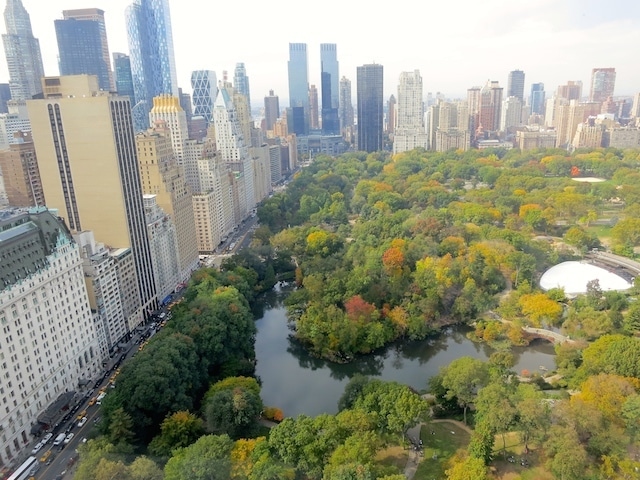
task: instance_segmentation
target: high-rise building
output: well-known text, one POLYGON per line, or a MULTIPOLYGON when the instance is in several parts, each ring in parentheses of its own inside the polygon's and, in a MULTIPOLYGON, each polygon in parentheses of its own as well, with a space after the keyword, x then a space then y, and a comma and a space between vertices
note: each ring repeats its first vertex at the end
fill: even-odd
POLYGON ((60 75, 69 75, 86 74, 98 76, 99 85, 102 90, 109 91, 116 91, 111 67, 104 15, 104 11, 97 8, 84 8, 86 9, 63 10, 63 19, 54 21, 58 46, 60 75))
POLYGON ((234 72, 234 87, 236 92, 245 96, 250 110, 251 108, 250 89, 249 78, 246 72, 245 64, 241 62, 237 63, 236 64, 234 72))
POLYGON ((369 152, 375 152, 383 149, 383 66, 378 64, 369 64, 357 67, 357 116, 358 138, 358 150, 369 152))
POLYGON ((531 94, 530 98, 531 114, 544 115, 545 103, 545 96, 544 83, 533 83, 531 86, 531 94))
POLYGON ((152 107, 152 99, 157 96, 165 94, 179 96, 175 63, 169 4, 169 0, 135 0, 126 10, 126 21, 132 73, 136 103, 133 107, 134 123, 135 132, 145 130, 149 125, 149 119, 148 114, 152 107))
POLYGON ((3 363, 0 387, 4 393, 0 415, 0 465, 9 465, 24 454, 23 449, 31 440, 31 436, 55 425, 78 399, 74 390, 77 386, 89 381, 100 371, 106 352, 99 349, 96 329, 85 286, 79 246, 74 241, 64 223, 44 207, 27 211, 7 210, 0 212, 0 229, 4 238, 0 245, 0 315, 0 343, 2 347, 3 363))
POLYGON ((521 100, 515 96, 510 96, 503 100, 502 105, 500 131, 508 133, 515 133, 515 127, 522 125, 522 110, 523 106, 521 100))
POLYGON ((289 43, 289 50, 288 72, 289 94, 289 100, 291 119, 289 123, 289 131, 298 135, 307 135, 309 130, 309 94, 307 48, 306 43, 289 43))
POLYGON ((419 69, 412 72, 402 72, 399 79, 398 92, 397 115, 395 121, 396 126, 394 136, 393 152, 396 153, 412 150, 418 147, 427 148, 428 140, 424 120, 423 84, 419 69))
POLYGON ((5 190, 9 205, 17 207, 45 206, 45 202, 35 149, 30 132, 16 132, 17 142, 11 144, 9 150, 0 151, 0 170, 3 176, 5 190))
POLYGON ((525 75, 524 71, 519 70, 515 70, 510 72, 508 77, 507 92, 507 97, 517 97, 520 101, 522 105, 524 102, 524 95, 525 75))
POLYGON ((343 131, 354 126, 354 112, 352 100, 351 85, 351 81, 343 75, 340 81, 339 90, 340 88, 339 113, 340 127, 343 131))
POLYGON ((220 88, 214 108, 215 141, 222 160, 236 176, 238 190, 237 194, 238 202, 233 204, 238 206, 233 217, 238 224, 255 206, 255 199, 253 179, 252 163, 244 137, 232 96, 227 88, 220 88))
POLYGON ((41 79, 44 75, 44 71, 40 48, 38 39, 33 36, 30 17, 20 0, 7 0, 4 15, 7 33, 2 35, 6 59, 8 67, 11 96, 12 100, 20 100, 29 99, 42 92, 41 79))
POLYGON ((315 85, 311 84, 309 88, 309 110, 310 124, 309 126, 311 130, 319 130, 319 112, 318 91, 315 85))
POLYGON ((218 89, 216 73, 210 70, 198 70, 192 72, 191 76, 192 96, 192 100, 194 108, 193 112, 194 116, 201 116, 205 118, 208 124, 211 124, 213 120, 213 106, 218 93, 218 89))
POLYGON ((179 98, 169 95, 161 95, 153 98, 153 107, 149 114, 149 122, 152 126, 158 121, 162 121, 170 131, 173 151, 178 165, 184 166, 184 156, 185 142, 189 139, 188 130, 188 123, 186 113, 183 109, 180 104, 179 98))
POLYGON ((477 128, 481 127, 486 132, 494 132, 500 130, 503 87, 501 88, 498 81, 488 81, 481 90, 480 95, 479 124, 477 128))
POLYGON ((592 71, 590 97, 590 101, 600 103, 604 101, 609 97, 613 96, 615 86, 616 74, 615 68, 594 68, 592 71))
POLYGON ((340 103, 339 86, 339 63, 337 59, 337 44, 320 44, 321 71, 321 106, 322 130, 324 135, 338 135, 340 132, 340 128, 338 112, 340 103))
POLYGON ((568 81, 566 85, 559 85, 557 92, 557 97, 568 101, 575 100, 580 101, 582 94, 582 81, 568 81))
MULTIPOLYGON (((177 266, 176 270, 177 282, 186 282, 198 265, 198 249, 197 245, 191 191, 187 185, 185 169, 177 163, 172 144, 172 134, 165 121, 158 120, 150 130, 136 134, 136 142, 142 188, 144 194, 154 196, 154 201, 171 219, 177 242, 177 266)), ((164 298, 164 294, 159 298, 164 298)))
POLYGON ((280 115, 279 98, 277 95, 274 95, 274 91, 270 89, 269 95, 264 97, 265 123, 264 127, 266 131, 273 130, 273 127, 280 115))
POLYGON ((15 134, 21 132, 30 132, 31 128, 25 100, 10 100, 7 105, 8 107, 8 113, 4 114, 0 114, 0 151, 9 149, 11 144, 20 142, 20 137, 15 134))
POLYGON ((135 95, 133 85, 130 57, 124 53, 114 52, 113 55, 113 61, 116 91, 119 96, 128 96, 132 105, 135 105, 135 95))
POLYGON ((396 98, 392 93, 387 103, 387 112, 385 126, 385 131, 391 135, 395 133, 396 126, 397 120, 397 103, 396 98))
POLYGON ((73 233, 92 229, 97 240, 112 248, 130 248, 135 268, 134 276, 138 290, 137 308, 128 318, 131 329, 141 322, 145 314, 157 305, 153 272, 148 269, 151 260, 142 199, 142 192, 129 99, 100 91, 96 76, 81 75, 77 76, 47 77, 43 79, 44 99, 27 101, 44 193, 49 207, 59 209, 73 233))

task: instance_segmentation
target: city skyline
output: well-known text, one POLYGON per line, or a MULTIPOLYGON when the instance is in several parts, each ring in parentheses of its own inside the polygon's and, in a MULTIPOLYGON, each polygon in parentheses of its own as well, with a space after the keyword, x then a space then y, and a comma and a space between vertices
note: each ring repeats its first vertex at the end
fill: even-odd
MULTIPOLYGON (((640 90, 640 68, 631 61, 631 49, 640 39, 640 6, 619 0, 614 0, 603 6, 594 1, 566 0, 559 5, 551 0, 542 0, 533 5, 515 5, 502 0, 491 0, 481 5, 453 2, 433 7, 426 16, 405 17, 401 38, 374 35, 389 22, 389 11, 370 12, 368 36, 354 35, 353 19, 357 16, 333 0, 316 12, 318 16, 315 22, 290 22, 286 28, 272 29, 268 40, 260 30, 282 18, 282 12, 294 11, 291 0, 282 0, 275 4, 264 4, 251 0, 245 6, 254 13, 246 16, 245 34, 237 36, 238 23, 216 23, 216 38, 237 38, 220 49, 207 37, 216 18, 214 7, 205 7, 193 0, 170 1, 172 26, 179 86, 186 92, 191 92, 190 77, 192 70, 214 70, 221 79, 223 69, 232 77, 236 63, 243 62, 250 78, 254 107, 272 88, 284 105, 288 104, 287 67, 288 43, 306 43, 308 47, 309 84, 320 85, 320 43, 337 43, 341 74, 355 82, 356 66, 374 62, 385 66, 385 98, 396 91, 400 72, 420 69, 424 78, 424 92, 441 92, 448 98, 463 98, 468 87, 484 84, 489 78, 506 86, 509 71, 520 69, 526 73, 525 93, 529 93, 531 83, 544 82, 548 95, 570 79, 579 79, 588 86, 593 68, 614 67, 617 73, 615 95, 632 95, 640 90), (335 26, 328 35, 323 26, 325 17, 335 26), (467 14, 459 15, 463 6, 467 14), (206 48, 192 48, 197 44, 206 48)), ((133 0, 68 0, 42 4, 37 0, 23 0, 24 7, 30 13, 34 37, 40 40, 46 76, 58 75, 54 20, 62 18, 62 10, 81 8, 100 8, 104 10, 110 52, 129 53, 125 24, 125 9, 133 0)), ((0 61, 0 82, 8 82, 7 65, 0 61)), ((398 14, 412 7, 407 0, 393 6, 398 14)))

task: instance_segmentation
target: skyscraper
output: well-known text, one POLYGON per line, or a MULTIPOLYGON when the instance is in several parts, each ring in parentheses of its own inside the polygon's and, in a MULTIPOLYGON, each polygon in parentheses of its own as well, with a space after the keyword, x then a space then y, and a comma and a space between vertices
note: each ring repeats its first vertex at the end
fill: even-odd
POLYGON ((270 89, 269 95, 264 97, 265 121, 265 130, 272 130, 274 125, 278 119, 280 115, 279 100, 278 96, 274 95, 274 91, 270 89))
POLYGON ((96 76, 79 75, 75 76, 45 77, 43 81, 47 91, 46 98, 27 102, 45 197, 50 208, 57 208, 74 233, 92 229, 97 240, 113 248, 130 249, 135 267, 137 307, 128 317, 130 328, 134 327, 143 320, 144 313, 156 306, 156 293, 153 273, 147 268, 151 261, 142 198, 142 192, 129 99, 100 91, 96 76))
POLYGON ((245 63, 240 62, 236 64, 234 72, 234 87, 237 93, 244 95, 247 99, 247 104, 249 105, 249 109, 251 108, 250 93, 250 89, 249 78, 246 73, 245 63))
POLYGON ((113 62, 115 77, 115 81, 116 91, 119 96, 128 96, 132 105, 135 105, 135 96, 133 86, 133 81, 131 71, 131 66, 130 57, 124 53, 114 52, 113 55, 113 62))
POLYGON ((566 85, 559 85, 557 92, 557 97, 568 101, 575 100, 580 101, 582 96, 582 81, 568 81, 566 85))
POLYGON ((354 126, 354 111, 352 102, 351 81, 343 75, 340 81, 340 86, 339 116, 341 131, 354 126))
POLYGON ((20 141, 9 145, 9 150, 0 151, 0 171, 3 175, 6 194, 10 205, 16 207, 45 206, 45 202, 35 149, 30 132, 15 132, 20 141))
POLYGON ((396 98, 392 93, 387 102, 387 110, 386 123, 385 127, 386 127, 385 131, 390 134, 394 134, 395 132, 397 120, 397 103, 396 98))
POLYGON ((309 128, 309 95, 307 51, 307 45, 303 43, 289 43, 289 50, 288 72, 289 92, 289 101, 291 113, 291 123, 289 126, 289 131, 298 135, 304 135, 308 134, 309 128))
POLYGON ((544 114, 545 102, 545 96, 544 83, 533 83, 531 86, 531 95, 530 100, 531 110, 531 114, 537 114, 541 115, 544 114))
POLYGON ((54 20, 59 53, 59 67, 61 75, 73 75, 82 74, 97 75, 101 90, 114 91, 115 87, 111 68, 109 51, 103 10, 95 8, 85 8, 87 9, 69 10, 63 10, 63 19, 54 20))
POLYGON ((42 91, 41 79, 44 75, 44 69, 38 39, 33 36, 29 15, 20 0, 8 0, 4 13, 7 34, 2 34, 10 81, 11 96, 13 100, 29 99, 42 91))
POLYGON ((615 86, 616 74, 615 68, 594 68, 592 71, 590 97, 590 101, 600 103, 604 101, 609 97, 613 96, 615 86))
POLYGON ((369 152, 381 151, 383 147, 383 66, 378 64, 368 64, 357 67, 357 116, 358 138, 358 150, 369 152))
MULTIPOLYGON (((180 104, 179 98, 169 95, 162 95, 153 98, 153 107, 149 115, 149 123, 154 126, 157 121, 163 121, 170 132, 172 147, 175 160, 179 166, 184 166, 184 156, 185 142, 189 139, 188 130, 188 122, 186 113, 180 104)), ((147 191, 146 193, 151 194, 158 193, 154 191, 147 191)))
POLYGON ((210 125, 213 120, 213 107, 218 91, 216 72, 209 70, 198 70, 192 72, 191 77, 193 110, 194 116, 201 116, 205 118, 210 125))
POLYGON ((340 125, 338 113, 340 103, 339 94, 339 63, 337 59, 337 48, 336 44, 320 44, 321 62, 321 106, 322 128, 323 134, 328 135, 335 135, 340 133, 340 125))
POLYGON ((319 115, 318 108, 319 110, 318 97, 318 91, 315 85, 311 84, 309 88, 309 108, 310 126, 309 124, 311 130, 319 130, 319 115))
POLYGON ((131 67, 136 103, 133 107, 134 127, 136 131, 145 130, 149 125, 148 113, 152 107, 152 98, 164 94, 179 96, 175 63, 169 4, 169 0, 135 0, 126 10, 126 17, 128 40, 131 62, 131 67))
POLYGON ((522 104, 524 101, 524 96, 525 74, 522 70, 515 70, 510 72, 508 77, 507 92, 507 97, 517 97, 522 104))
POLYGON ((478 129, 480 125, 485 132, 494 132, 500 130, 501 120, 502 99, 503 93, 503 88, 499 86, 499 82, 489 80, 481 90, 480 95, 479 122, 478 129))
POLYGON ((418 147, 427 148, 427 136, 424 121, 423 84, 419 69, 412 72, 402 72, 399 78, 397 111, 396 124, 393 149, 394 153, 398 153, 411 150, 418 147))

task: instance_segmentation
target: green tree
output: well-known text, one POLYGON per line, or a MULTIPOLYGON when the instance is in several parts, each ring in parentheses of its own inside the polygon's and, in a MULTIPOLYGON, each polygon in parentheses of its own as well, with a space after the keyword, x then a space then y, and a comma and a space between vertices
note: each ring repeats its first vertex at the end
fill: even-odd
POLYGON ((218 391, 209 397, 204 407, 207 426, 210 431, 214 433, 225 433, 234 438, 239 438, 243 436, 251 434, 257 424, 257 421, 263 408, 262 400, 254 391, 236 387, 236 388, 218 391))
POLYGON ((113 412, 110 419, 109 430, 109 440, 114 444, 130 444, 134 436, 134 432, 132 431, 133 425, 132 417, 121 408, 119 408, 113 412))
POLYGON ((162 471, 157 464, 147 457, 141 456, 135 459, 128 469, 131 480, 163 480, 164 476, 162 471))
POLYGON ((578 480, 584 478, 584 473, 589 464, 589 459, 587 453, 578 438, 576 431, 569 427, 563 427, 556 425, 551 428, 549 439, 545 445, 548 461, 548 467, 555 476, 563 480, 578 480))
POLYGON ((447 480, 484 480, 488 479, 487 473, 487 469, 482 459, 470 456, 462 458, 454 456, 451 463, 452 463, 451 467, 445 471, 447 480))
POLYGON ((161 426, 161 433, 153 439, 148 448, 153 454, 161 456, 169 456, 172 450, 179 447, 185 447, 196 441, 204 432, 204 428, 202 420, 195 415, 186 411, 180 411, 166 417, 161 426))
POLYGON ((628 397, 622 406, 621 413, 622 418, 631 437, 634 442, 640 430, 640 395, 635 394, 628 397))
POLYGON ((463 409, 464 415, 464 423, 467 423, 466 413, 469 406, 475 399, 479 389, 488 383, 488 369, 486 364, 480 360, 469 357, 461 357, 451 362, 448 366, 441 369, 442 381, 442 385, 446 390, 446 398, 451 399, 456 398, 459 405, 463 409))
POLYGON ((478 421, 487 426, 489 430, 501 435, 503 440, 503 453, 506 453, 506 439, 505 434, 510 431, 515 423, 518 412, 514 400, 514 394, 513 387, 501 380, 497 380, 480 389, 474 402, 476 408, 478 421))
POLYGON ((226 435, 205 435, 190 446, 176 449, 165 466, 165 480, 228 480, 231 476, 231 462, 230 457, 234 442, 226 435))

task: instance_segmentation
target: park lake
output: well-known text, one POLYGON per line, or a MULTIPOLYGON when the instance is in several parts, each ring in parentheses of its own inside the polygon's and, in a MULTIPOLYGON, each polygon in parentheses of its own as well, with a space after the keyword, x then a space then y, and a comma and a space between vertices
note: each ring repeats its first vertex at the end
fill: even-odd
MULTIPOLYGON (((488 345, 471 342, 466 336, 468 329, 461 327, 449 327, 441 333, 421 341, 409 342, 399 342, 375 353, 358 357, 349 364, 336 364, 311 356, 303 346, 291 337, 292 331, 287 320, 286 309, 282 302, 288 293, 277 286, 263 297, 262 310, 257 321, 256 351, 257 363, 256 372, 262 383, 261 395, 265 405, 279 407, 287 417, 302 414, 313 416, 323 413, 336 413, 338 401, 346 384, 352 376, 359 373, 375 378, 403 383, 419 391, 426 389, 429 378, 456 358, 467 356, 487 360, 493 351, 488 345)), ((525 369, 531 372, 540 371, 540 367, 550 370, 555 370, 555 355, 553 345, 543 340, 536 340, 529 347, 512 348, 516 363, 514 370, 520 372, 525 369)))

